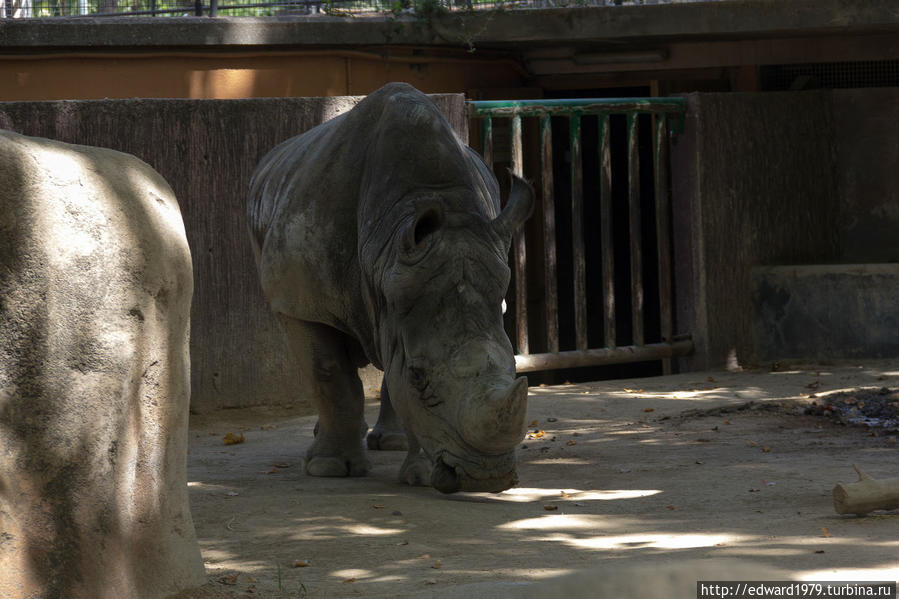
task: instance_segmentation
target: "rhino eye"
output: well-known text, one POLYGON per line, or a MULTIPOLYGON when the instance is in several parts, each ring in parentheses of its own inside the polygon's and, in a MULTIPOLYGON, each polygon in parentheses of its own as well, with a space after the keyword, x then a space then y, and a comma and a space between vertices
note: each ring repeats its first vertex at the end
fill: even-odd
POLYGON ((437 210, 433 209, 429 209, 418 218, 414 227, 414 243, 416 248, 429 236, 435 232, 440 228, 442 219, 437 210))
POLYGON ((426 250, 430 245, 430 239, 442 227, 444 219, 443 207, 437 202, 433 201, 416 202, 416 213, 413 223, 408 227, 403 235, 403 252, 402 259, 408 263, 414 263, 424 255, 426 250))

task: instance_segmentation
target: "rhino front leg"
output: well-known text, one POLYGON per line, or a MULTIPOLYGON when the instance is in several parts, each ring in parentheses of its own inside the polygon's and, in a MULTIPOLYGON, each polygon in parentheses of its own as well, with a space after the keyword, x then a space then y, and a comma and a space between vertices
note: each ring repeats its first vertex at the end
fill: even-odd
POLYGON ((362 384, 357 373, 358 366, 351 357, 350 346, 352 342, 346 335, 326 325, 294 319, 279 313, 279 319, 298 364, 301 383, 311 395, 313 403, 319 414, 318 433, 306 456, 306 473, 313 476, 364 476, 371 467, 360 435, 360 428, 365 426, 363 414, 364 398, 362 384))
POLYGON ((399 471, 399 482, 408 484, 414 486, 427 486, 430 484, 431 462, 430 460, 421 449, 418 441, 415 437, 413 433, 409 432, 407 436, 409 449, 406 457, 399 471))
POLYGON ((409 447, 406 434, 396 413, 391 404, 386 378, 385 376, 382 380, 380 395, 380 407, 378 419, 376 425, 368 435, 367 440, 368 448, 373 450, 406 451, 409 447))

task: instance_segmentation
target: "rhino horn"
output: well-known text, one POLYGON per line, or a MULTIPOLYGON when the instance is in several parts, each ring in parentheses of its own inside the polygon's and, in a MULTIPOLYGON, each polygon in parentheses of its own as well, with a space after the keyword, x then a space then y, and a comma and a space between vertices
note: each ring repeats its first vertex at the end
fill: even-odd
POLYGON ((530 185, 523 179, 511 173, 511 187, 508 200, 501 213, 493 220, 492 225, 498 236, 510 243, 512 236, 522 223, 528 219, 532 212, 534 203, 534 194, 530 185))
POLYGON ((476 448, 488 454, 503 453, 515 447, 523 438, 525 430, 527 391, 527 377, 519 377, 508 386, 492 391, 472 414, 478 419, 469 429, 468 441, 476 448))

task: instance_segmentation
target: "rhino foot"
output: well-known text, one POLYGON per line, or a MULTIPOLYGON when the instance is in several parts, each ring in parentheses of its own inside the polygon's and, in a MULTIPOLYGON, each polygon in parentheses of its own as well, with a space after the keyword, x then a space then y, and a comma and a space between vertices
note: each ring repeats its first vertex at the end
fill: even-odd
POLYGON ((357 452, 338 452, 338 456, 331 452, 326 452, 314 445, 307 453, 305 469, 307 474, 312 476, 329 477, 364 476, 370 471, 371 465, 365 454, 365 450, 361 446, 357 452))
POLYGON ((380 430, 380 426, 376 426, 367 436, 367 447, 372 450, 395 451, 408 451, 408 440, 404 432, 390 431, 380 430))
POLYGON ((399 481, 414 486, 430 486, 431 461, 421 453, 417 455, 408 455, 400 469, 399 474, 399 481))

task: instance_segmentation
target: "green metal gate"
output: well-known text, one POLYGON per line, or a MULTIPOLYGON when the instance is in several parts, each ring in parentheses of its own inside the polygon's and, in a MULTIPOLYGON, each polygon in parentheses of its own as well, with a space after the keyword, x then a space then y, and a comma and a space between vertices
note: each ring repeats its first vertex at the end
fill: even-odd
POLYGON ((527 243, 523 229, 513 241, 514 294, 512 298, 517 370, 521 372, 663 359, 665 372, 670 371, 670 358, 690 354, 693 347, 689 338, 674 338, 671 266, 672 250, 670 227, 669 140, 672 125, 681 125, 686 104, 682 98, 640 98, 632 99, 469 101, 469 116, 481 122, 481 147, 484 158, 492 168, 495 154, 494 133, 497 119, 509 119, 511 171, 535 182, 542 196, 544 299, 546 352, 530 353, 527 295, 527 243), (575 349, 560 351, 557 276, 556 201, 553 178, 552 117, 568 118, 568 151, 570 158, 571 249, 573 272, 573 305, 561 308, 574 310, 575 349), (614 261, 615 234, 612 222, 612 146, 610 142, 610 119, 617 114, 626 121, 628 239, 631 287, 630 294, 631 342, 619 345, 616 340, 616 314, 614 261), (643 197, 640 182, 639 124, 641 115, 648 115, 652 126, 652 196, 654 203, 658 283, 660 341, 647 344, 643 328, 645 320, 641 212, 643 197), (584 234, 599 235, 601 247, 602 304, 600 312, 604 342, 602 347, 589 347, 587 331, 591 311, 587 301, 584 234), (582 151, 582 120, 589 114, 598 118, 598 165, 599 187, 598 197, 584 197, 582 151), (524 172, 522 119, 539 120, 539 176, 524 172), (583 222, 584 202, 599 202, 599 222, 583 222))

